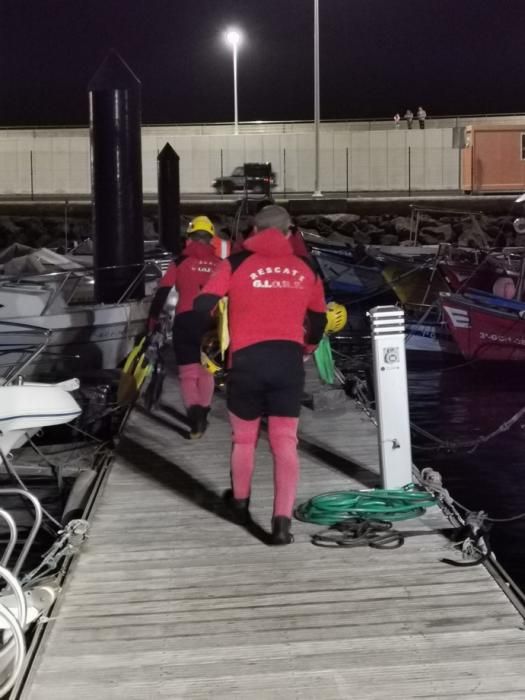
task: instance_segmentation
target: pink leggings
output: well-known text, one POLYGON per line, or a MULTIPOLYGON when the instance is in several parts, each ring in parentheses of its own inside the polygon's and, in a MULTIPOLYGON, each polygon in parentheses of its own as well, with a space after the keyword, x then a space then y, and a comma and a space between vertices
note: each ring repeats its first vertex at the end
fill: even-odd
POLYGON ((195 405, 209 407, 212 400, 214 389, 214 377, 198 363, 179 365, 178 371, 183 402, 186 408, 195 405))
MULTIPOLYGON (((268 431, 270 446, 273 454, 274 476, 274 498, 273 515, 291 517, 296 495, 299 472, 299 464, 297 450, 297 440, 298 418, 280 417, 268 417, 268 431)), ((250 496, 252 479, 255 461, 255 451, 259 433, 260 419, 250 420, 244 420, 229 412, 233 438, 233 445, 231 461, 231 472, 233 492, 236 499, 245 499, 250 496)))

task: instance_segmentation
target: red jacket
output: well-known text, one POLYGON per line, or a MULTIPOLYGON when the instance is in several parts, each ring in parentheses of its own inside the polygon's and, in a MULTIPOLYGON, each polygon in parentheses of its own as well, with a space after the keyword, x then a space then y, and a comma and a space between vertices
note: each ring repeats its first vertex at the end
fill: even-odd
POLYGON ((251 236, 244 244, 245 251, 233 255, 221 263, 196 300, 194 309, 200 311, 210 311, 221 297, 229 295, 229 317, 230 347, 232 353, 250 345, 273 340, 283 340, 304 344, 304 325, 306 317, 310 327, 308 342, 317 343, 322 336, 326 322, 326 305, 322 282, 307 260, 294 255, 290 241, 278 230, 268 229, 251 236))
POLYGON ((185 248, 181 256, 171 263, 161 280, 150 309, 149 320, 148 324, 150 328, 154 325, 165 303, 170 290, 175 286, 179 296, 176 309, 178 314, 192 310, 194 300, 221 261, 215 254, 211 246, 199 241, 190 241, 185 248))

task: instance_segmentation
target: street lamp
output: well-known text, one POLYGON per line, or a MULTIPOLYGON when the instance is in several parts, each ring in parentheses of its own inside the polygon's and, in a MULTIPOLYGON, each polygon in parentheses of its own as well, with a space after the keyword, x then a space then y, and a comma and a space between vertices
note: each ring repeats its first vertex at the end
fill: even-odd
POLYGON ((234 98, 234 132, 237 136, 239 132, 238 119, 238 103, 237 80, 237 51, 242 39, 242 35, 239 30, 232 28, 225 32, 225 38, 228 44, 232 47, 233 61, 234 98))

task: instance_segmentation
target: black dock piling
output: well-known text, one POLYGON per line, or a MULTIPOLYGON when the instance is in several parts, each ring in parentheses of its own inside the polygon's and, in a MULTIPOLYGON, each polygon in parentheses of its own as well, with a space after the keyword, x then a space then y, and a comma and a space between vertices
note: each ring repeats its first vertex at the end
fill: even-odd
POLYGON ((142 170, 141 155, 141 83, 117 52, 112 51, 97 70, 89 85, 91 162, 94 234, 95 296, 98 303, 112 303, 117 301, 128 291, 127 298, 142 298, 144 294, 144 279, 140 276, 144 263, 142 170))
POLYGON ((170 144, 166 143, 158 155, 158 192, 159 214, 159 234, 161 246, 175 254, 179 254, 182 250, 180 218, 180 194, 179 157, 170 144))

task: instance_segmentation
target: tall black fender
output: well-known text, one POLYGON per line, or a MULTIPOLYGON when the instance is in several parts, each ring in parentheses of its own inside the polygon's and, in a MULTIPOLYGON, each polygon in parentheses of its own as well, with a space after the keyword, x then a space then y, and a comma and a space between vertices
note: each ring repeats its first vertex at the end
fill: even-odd
POLYGON ((179 157, 170 144, 166 143, 158 155, 158 191, 159 213, 159 234, 161 246, 175 254, 179 254, 182 250, 180 218, 180 184, 179 157))
POLYGON ((117 301, 129 290, 127 298, 144 298, 144 280, 141 274, 144 264, 142 170, 141 145, 141 85, 139 80, 117 52, 111 51, 93 77, 89 84, 92 201, 93 205, 94 238, 95 300, 100 303, 112 303, 117 301))

